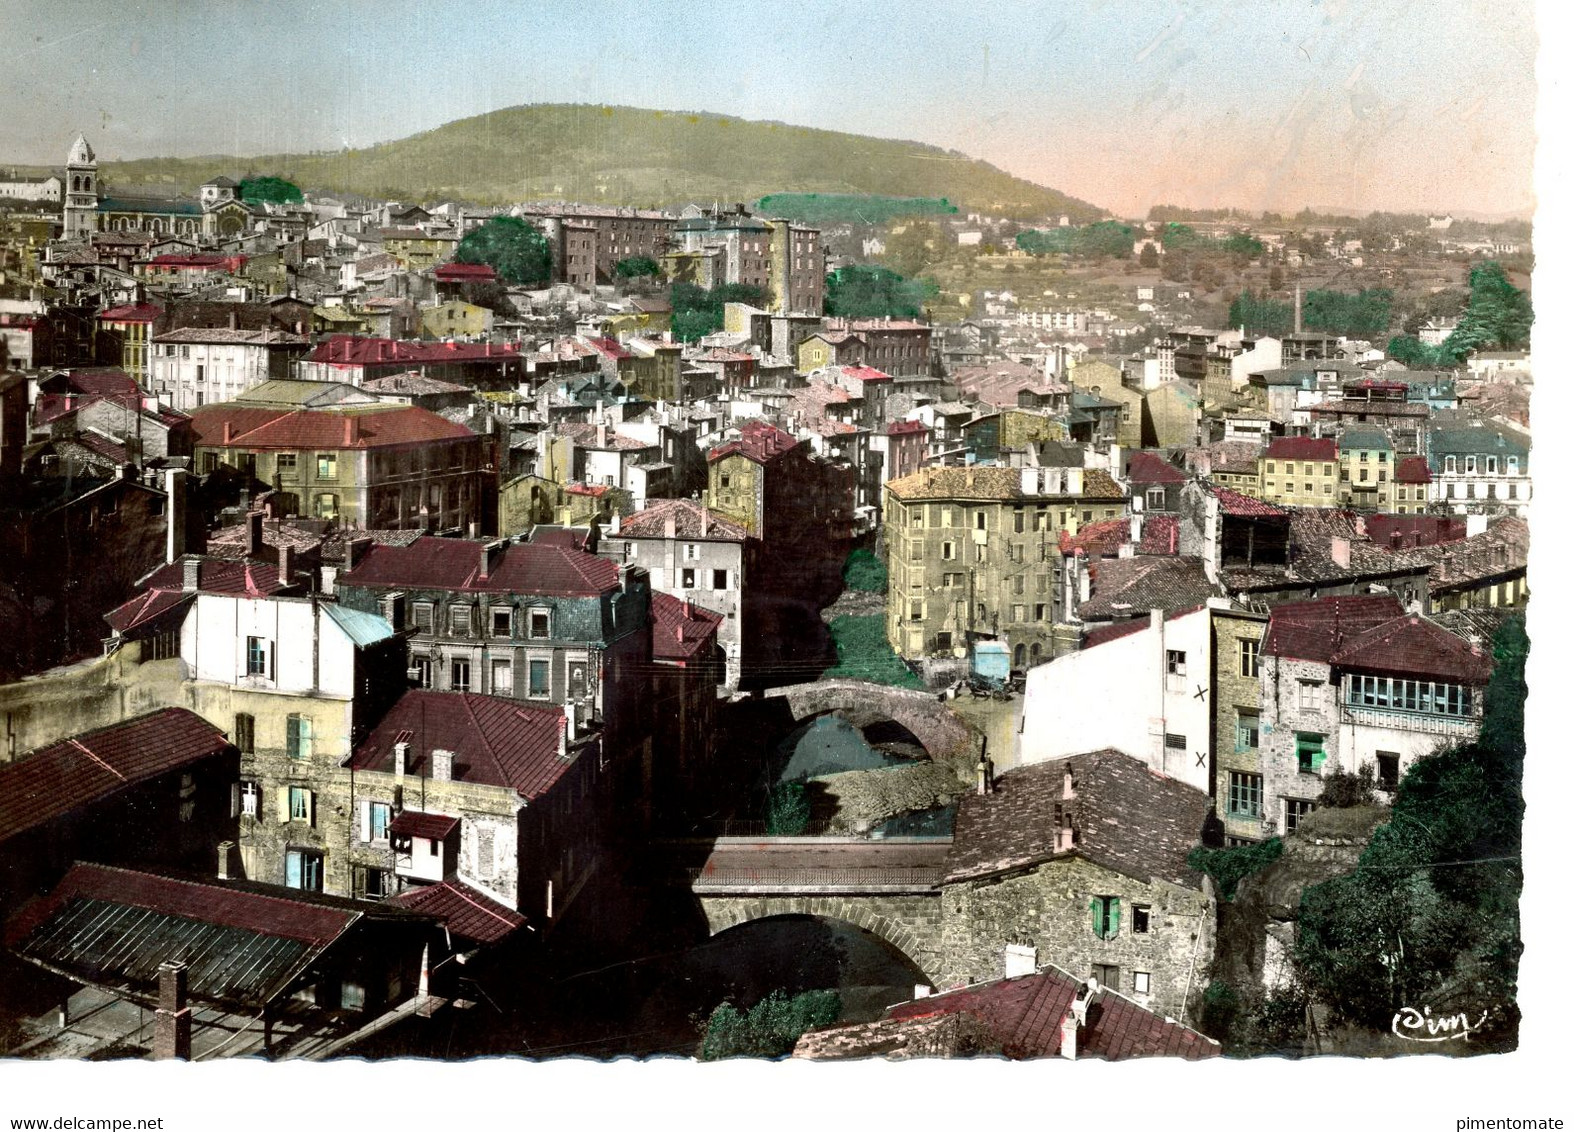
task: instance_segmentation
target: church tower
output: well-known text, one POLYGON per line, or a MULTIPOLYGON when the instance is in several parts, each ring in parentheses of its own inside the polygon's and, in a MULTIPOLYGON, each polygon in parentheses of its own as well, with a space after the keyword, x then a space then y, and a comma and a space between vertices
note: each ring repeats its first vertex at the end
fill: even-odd
POLYGON ((63 214, 64 224, 63 235, 65 239, 88 238, 97 228, 99 196, 97 163, 95 154, 83 135, 79 134, 71 148, 66 165, 63 214))

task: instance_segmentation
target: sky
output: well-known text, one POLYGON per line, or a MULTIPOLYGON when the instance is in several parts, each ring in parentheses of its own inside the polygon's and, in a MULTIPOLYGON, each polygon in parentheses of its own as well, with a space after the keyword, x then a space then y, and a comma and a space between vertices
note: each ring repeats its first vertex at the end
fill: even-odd
POLYGON ((0 38, 9 42, 0 86, 0 162, 59 164, 77 131, 84 131, 102 159, 333 150, 395 139, 456 119, 529 102, 605 103, 668 110, 699 110, 942 145, 1125 215, 1142 215, 1151 204, 1281 210, 1304 207, 1530 213, 1536 40, 1533 0, 1195 0, 853 3, 818 0, 766 8, 692 0, 456 3, 160 0, 154 3, 0 0, 0 38))

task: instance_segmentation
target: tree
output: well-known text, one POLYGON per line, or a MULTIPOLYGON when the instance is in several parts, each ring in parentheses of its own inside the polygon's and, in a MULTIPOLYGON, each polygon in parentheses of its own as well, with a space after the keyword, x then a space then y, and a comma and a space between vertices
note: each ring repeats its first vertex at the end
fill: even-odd
POLYGON ((1284 281, 1282 268, 1276 263, 1270 267, 1267 283, 1269 291, 1276 292, 1282 289, 1284 281))
POLYGON ((619 260, 614 266, 614 272, 619 278, 630 279, 661 274, 661 268, 656 261, 648 257, 639 256, 619 260))
POLYGON ((239 184, 238 193, 243 201, 250 204, 269 203, 294 203, 303 201, 303 194, 297 186, 286 180, 271 176, 243 178, 239 184))
POLYGON ((497 216, 468 234, 460 241, 455 256, 456 263, 490 264, 504 282, 525 286, 537 286, 550 282, 552 266, 551 248, 545 236, 529 223, 517 217, 497 216))
POLYGON ((882 258, 896 273, 910 277, 930 268, 941 260, 947 241, 945 234, 934 222, 909 219, 899 232, 895 232, 886 239, 882 258))
POLYGON ((768 836, 798 836, 804 834, 810 821, 811 811, 806 788, 802 782, 779 783, 770 791, 767 801, 766 830, 768 836))
POLYGON ((699 1058, 706 1061, 732 1057, 776 1058, 787 1056, 804 1033, 834 1024, 841 1017, 842 1005, 839 994, 833 990, 812 990, 789 998, 780 991, 774 991, 747 1012, 740 1011, 728 1001, 717 1006, 708 1019, 699 1058))
POLYGON ((847 265, 826 276, 825 313, 832 316, 859 318, 886 317, 914 318, 922 315, 924 298, 929 297, 934 284, 908 280, 901 275, 886 268, 860 265, 847 265))
POLYGON ((1528 296, 1509 282, 1500 264, 1495 261, 1487 261, 1470 271, 1470 303, 1458 326, 1444 343, 1445 353, 1457 361, 1482 349, 1518 349, 1528 342, 1533 316, 1528 296))
POLYGON ((1137 262, 1145 269, 1153 269, 1159 267, 1159 254, 1152 242, 1144 243, 1137 262))
POLYGON ((725 305, 730 301, 757 307, 765 306, 768 296, 763 288, 741 284, 724 284, 708 290, 691 283, 680 282, 673 284, 670 290, 670 300, 673 308, 672 333, 679 341, 690 342, 720 330, 724 324, 725 305))
POLYGON ((461 288, 461 297, 466 301, 493 311, 497 316, 507 319, 517 319, 519 315, 510 298, 506 288, 494 281, 464 283, 461 288))

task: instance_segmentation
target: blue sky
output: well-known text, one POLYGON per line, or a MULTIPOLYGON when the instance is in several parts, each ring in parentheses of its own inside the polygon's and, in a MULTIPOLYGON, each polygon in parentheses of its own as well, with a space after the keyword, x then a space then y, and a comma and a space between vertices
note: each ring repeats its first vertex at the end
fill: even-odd
POLYGON ((322 149, 388 140, 489 110, 535 101, 582 102, 707 111, 942 144, 1122 212, 1138 213, 1154 202, 1293 208, 1309 203, 1371 208, 1450 208, 1494 212, 1529 208, 1535 44, 1532 0, 1253 2, 821 3, 760 7, 696 2, 466 3, 273 2, 41 3, 0 0, 0 27, 14 46, 0 80, 0 160, 58 162, 76 130, 84 130, 104 157, 322 149))

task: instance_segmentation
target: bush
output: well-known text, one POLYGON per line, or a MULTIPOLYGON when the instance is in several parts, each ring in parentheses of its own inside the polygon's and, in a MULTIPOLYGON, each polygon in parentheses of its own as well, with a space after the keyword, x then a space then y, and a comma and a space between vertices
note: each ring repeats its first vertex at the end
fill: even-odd
POLYGON ((1217 886, 1221 901, 1230 902, 1241 880, 1265 868, 1283 853, 1283 840, 1276 837, 1257 844, 1220 849, 1194 848, 1187 856, 1188 866, 1211 877, 1217 886))
POLYGON ((810 808, 805 786, 800 782, 781 783, 771 790, 767 803, 766 830, 768 836, 799 836, 807 829, 810 817, 810 808))
POLYGON ((1322 791, 1317 800, 1317 805, 1343 809, 1372 804, 1374 800, 1373 786, 1373 773, 1370 764, 1365 764, 1354 774, 1339 770, 1325 777, 1322 791))
POLYGON ((885 636, 885 618, 881 615, 856 617, 843 615, 832 620, 830 630, 837 654, 837 665, 823 673, 823 677, 859 679, 897 687, 921 689, 924 685, 895 654, 885 636))
POLYGON ((1233 1032, 1240 1009, 1239 997, 1229 983, 1216 979, 1209 983, 1203 994, 1198 1026, 1202 1033, 1224 1042, 1233 1032))
POLYGON ((872 552, 862 549, 855 549, 849 555, 843 568, 842 577, 847 588, 859 591, 885 593, 888 583, 888 573, 885 564, 872 552))
POLYGON ((723 1002, 710 1015, 700 1053, 701 1059, 706 1061, 732 1057, 778 1058, 790 1054, 799 1037, 805 1032, 834 1024, 841 1015, 842 1004, 839 994, 833 990, 813 990, 789 998, 779 991, 773 992, 746 1013, 729 1003, 723 1002))

